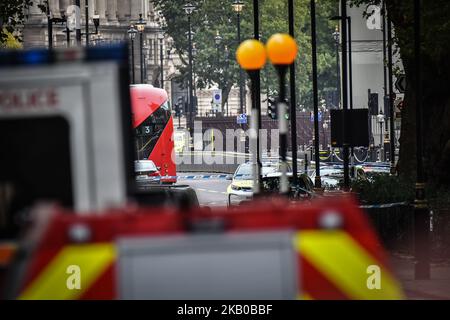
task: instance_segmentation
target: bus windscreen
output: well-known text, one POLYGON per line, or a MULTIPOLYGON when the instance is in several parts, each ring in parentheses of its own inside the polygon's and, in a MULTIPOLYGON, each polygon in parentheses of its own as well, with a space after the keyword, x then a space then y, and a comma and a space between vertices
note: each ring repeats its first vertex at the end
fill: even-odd
POLYGON ((135 134, 137 153, 137 159, 148 159, 163 131, 167 125, 169 121, 171 114, 168 102, 166 102, 162 105, 137 127, 135 129, 135 134))

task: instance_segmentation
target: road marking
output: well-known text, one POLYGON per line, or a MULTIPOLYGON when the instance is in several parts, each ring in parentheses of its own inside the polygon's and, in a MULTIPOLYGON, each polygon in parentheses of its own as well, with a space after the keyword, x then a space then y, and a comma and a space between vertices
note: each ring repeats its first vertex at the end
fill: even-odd
POLYGON ((222 194, 226 195, 228 193, 226 192, 219 191, 213 190, 209 190, 201 188, 194 188, 195 190, 204 192, 215 193, 222 194))

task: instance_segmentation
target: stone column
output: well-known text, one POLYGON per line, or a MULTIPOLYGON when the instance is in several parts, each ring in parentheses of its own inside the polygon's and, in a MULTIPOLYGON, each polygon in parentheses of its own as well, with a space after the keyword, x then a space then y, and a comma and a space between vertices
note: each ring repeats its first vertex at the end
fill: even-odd
POLYGON ((132 19, 130 20, 138 20, 139 18, 139 14, 141 13, 143 14, 143 18, 145 21, 146 17, 145 13, 142 7, 142 1, 140 0, 131 0, 130 3, 131 9, 130 7, 131 14, 130 18, 132 19))
POLYGON ((100 17, 100 23, 103 24, 106 22, 106 10, 107 6, 106 5, 107 1, 105 0, 96 0, 96 8, 95 8, 100 17))
POLYGON ((59 0, 51 0, 49 1, 50 5, 50 8, 53 15, 53 17, 61 17, 60 11, 59 0))
POLYGON ((117 0, 109 0, 105 2, 107 3, 106 10, 106 16, 107 20, 111 23, 112 21, 113 23, 117 22, 117 0))
POLYGON ((118 0, 117 4, 118 18, 119 22, 125 22, 130 20, 130 7, 131 9, 130 2, 128 1, 122 0, 118 0))
POLYGON ((59 7, 61 11, 62 9, 65 14, 67 12, 67 8, 72 4, 70 0, 59 0, 59 7))
POLYGON ((31 22, 37 23, 35 22, 42 22, 45 20, 46 22, 46 16, 38 7, 39 4, 41 4, 42 0, 37 0, 39 1, 33 1, 33 5, 29 7, 29 17, 26 23, 31 22))

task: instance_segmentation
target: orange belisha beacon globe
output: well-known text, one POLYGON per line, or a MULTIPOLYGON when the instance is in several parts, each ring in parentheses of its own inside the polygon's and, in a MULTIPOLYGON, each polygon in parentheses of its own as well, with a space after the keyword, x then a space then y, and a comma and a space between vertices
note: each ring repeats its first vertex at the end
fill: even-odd
POLYGON ((253 39, 248 39, 250 40, 246 40, 240 44, 236 52, 236 58, 239 64, 243 69, 249 71, 262 69, 266 62, 266 51, 263 43, 257 40, 253 39))
POLYGON ((267 54, 269 59, 273 65, 289 65, 293 63, 297 55, 298 49, 295 39, 289 35, 281 33, 278 33, 271 36, 267 42, 266 46, 267 54))

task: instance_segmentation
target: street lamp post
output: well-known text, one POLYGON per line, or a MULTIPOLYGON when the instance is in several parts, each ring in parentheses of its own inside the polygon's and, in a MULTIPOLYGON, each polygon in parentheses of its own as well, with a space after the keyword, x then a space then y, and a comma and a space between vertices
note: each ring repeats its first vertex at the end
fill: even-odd
POLYGON ((48 20, 48 45, 49 49, 53 49, 53 24, 57 24, 60 23, 61 25, 65 24, 65 30, 62 32, 66 33, 66 41, 67 47, 70 47, 70 34, 71 30, 70 30, 67 18, 65 14, 65 10, 61 9, 60 12, 60 18, 56 17, 53 17, 48 1, 45 3, 47 4, 46 11, 47 16, 48 20))
POLYGON ((266 59, 266 50, 263 44, 259 40, 251 39, 241 43, 236 52, 236 57, 239 64, 243 69, 247 71, 251 81, 251 87, 252 107, 250 121, 251 130, 250 131, 250 146, 252 147, 253 183, 253 192, 256 197, 263 190, 262 185, 262 181, 261 170, 262 166, 259 148, 260 113, 260 105, 258 104, 259 96, 259 71, 265 65, 266 59))
POLYGON ((193 134, 193 117, 192 119, 193 113, 193 79, 192 56, 192 45, 191 22, 191 15, 195 9, 195 6, 190 3, 185 4, 183 8, 188 17, 188 29, 189 59, 189 96, 189 130, 192 138, 193 134))
MULTIPOLYGON (((291 147, 292 161, 293 181, 293 185, 297 187, 298 185, 298 173, 297 152, 298 154, 297 145, 297 130, 296 107, 297 104, 296 99, 296 72, 295 61, 290 66, 290 73, 289 77, 290 83, 290 99, 291 104, 290 115, 291 137, 291 147)), ((288 0, 288 25, 289 33, 291 37, 295 38, 294 25, 295 24, 294 17, 294 0, 288 0)))
MULTIPOLYGON (((216 35, 214 38, 215 43, 217 52, 217 66, 218 74, 220 74, 220 53, 219 53, 221 41, 222 41, 222 37, 221 37, 219 32, 217 29, 216 35)), ((215 110, 215 114, 216 116, 218 115, 218 111, 217 104, 215 110)), ((219 89, 221 89, 220 87, 219 89)))
POLYGON ((47 0, 46 3, 47 4, 46 9, 47 19, 48 37, 48 48, 51 49, 53 48, 53 29, 52 22, 53 24, 52 17, 52 13, 51 13, 49 1, 47 0))
POLYGON ((66 15, 65 16, 65 12, 62 8, 60 11, 61 15, 61 21, 64 22, 65 22, 66 29, 62 32, 65 32, 66 34, 66 43, 67 47, 70 47, 70 36, 71 30, 70 30, 66 15))
POLYGON ((380 112, 377 116, 377 120, 380 126, 380 152, 379 159, 381 163, 383 160, 383 125, 385 121, 384 116, 382 111, 380 111, 380 112))
POLYGON ((320 169, 319 131, 318 108, 318 90, 317 67, 317 52, 316 29, 316 25, 315 0, 311 0, 310 3, 311 27, 311 33, 312 55, 312 64, 313 86, 313 97, 314 119, 314 138, 315 146, 314 144, 315 154, 315 169, 316 173, 315 178, 315 187, 318 191, 322 188, 321 184, 320 169))
POLYGON ((144 83, 144 66, 143 47, 143 35, 145 28, 145 24, 147 24, 143 21, 142 14, 141 12, 139 15, 139 20, 136 24, 137 31, 139 32, 140 38, 140 76, 141 83, 144 83))
POLYGON ((341 45, 341 51, 342 55, 341 59, 342 73, 342 110, 343 108, 342 117, 342 138, 343 152, 344 190, 347 191, 350 189, 349 162, 349 151, 348 132, 347 123, 348 97, 348 93, 347 52, 347 0, 340 0, 341 14, 341 30, 342 34, 341 45))
POLYGON ((298 52, 298 48, 294 38, 287 34, 282 34, 278 33, 271 36, 266 45, 268 57, 277 71, 279 79, 279 99, 277 109, 278 124, 279 128, 280 159, 281 161, 280 166, 281 172, 279 194, 288 194, 290 189, 287 174, 287 134, 288 132, 287 111, 288 106, 286 100, 285 76, 288 68, 294 61, 298 52))
POLYGON ((196 43, 192 43, 192 77, 193 81, 192 83, 193 97, 195 97, 197 96, 196 85, 196 64, 195 65, 196 61, 197 52, 196 43))
MULTIPOLYGON (((224 70, 225 76, 225 81, 224 81, 226 88, 228 85, 229 78, 228 76, 229 58, 229 50, 227 45, 226 44, 224 48, 225 56, 225 72, 224 70)), ((226 116, 229 116, 229 102, 227 97, 226 104, 226 116)))
POLYGON ((132 78, 132 83, 135 84, 135 72, 134 53, 134 40, 136 36, 137 31, 138 32, 134 26, 135 25, 131 25, 127 32, 128 32, 128 35, 131 42, 131 60, 132 78))
MULTIPOLYGON (((233 8, 236 13, 237 17, 237 37, 238 45, 241 41, 241 33, 240 20, 240 16, 244 6, 243 2, 239 0, 235 0, 232 5, 233 8)), ((239 71, 239 88, 240 114, 243 114, 244 112, 243 108, 244 104, 244 100, 243 71, 241 68, 239 71)))
POLYGON ((222 37, 220 35, 219 31, 217 29, 214 39, 217 51, 217 66, 219 70, 220 59, 219 56, 220 43, 221 45, 222 37))
POLYGON ((338 104, 337 106, 339 109, 340 99, 340 74, 339 55, 339 49, 340 35, 338 26, 336 25, 335 31, 332 35, 335 41, 336 51, 336 71, 337 81, 336 85, 337 103, 338 104))
POLYGON ((164 88, 164 73, 163 66, 164 68, 163 61, 163 46, 164 34, 160 33, 158 36, 160 47, 160 80, 161 88, 164 88))

